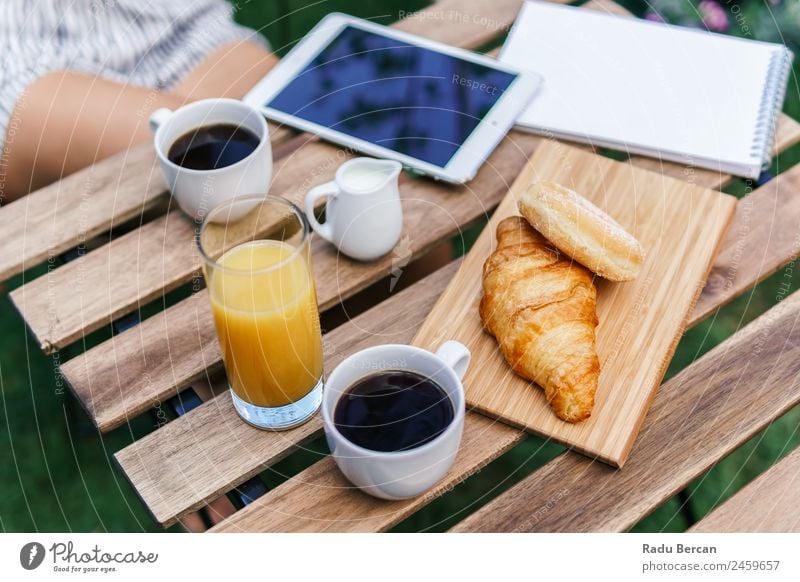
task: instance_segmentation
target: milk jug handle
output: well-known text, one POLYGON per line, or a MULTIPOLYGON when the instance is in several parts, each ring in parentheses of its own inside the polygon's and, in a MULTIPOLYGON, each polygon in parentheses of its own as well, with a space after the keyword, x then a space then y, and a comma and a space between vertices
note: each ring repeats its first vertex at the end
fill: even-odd
POLYGON ((331 203, 340 192, 340 190, 334 180, 311 189, 307 194, 305 198, 305 214, 313 230, 327 241, 333 243, 333 206, 331 203), (314 211, 317 200, 329 197, 326 213, 326 223, 320 223, 317 219, 314 211))

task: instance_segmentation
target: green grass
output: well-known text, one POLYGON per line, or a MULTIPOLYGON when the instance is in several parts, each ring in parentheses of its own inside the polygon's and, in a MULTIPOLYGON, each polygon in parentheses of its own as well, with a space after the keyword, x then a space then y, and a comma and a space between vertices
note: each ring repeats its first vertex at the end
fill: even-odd
MULTIPOLYGON (((5 294, 0 297, 0 385, 2 397, 0 429, 0 531, 159 531, 112 461, 112 454, 154 428, 154 420, 147 414, 105 436, 98 435, 57 375, 57 360, 44 356, 28 335, 24 325, 5 294)), ((680 497, 673 498, 633 528, 637 531, 682 531, 800 443, 800 408, 795 408, 697 480, 680 497)), ((396 531, 443 531, 561 452, 562 448, 532 435, 426 508, 395 527, 396 531)), ((281 54, 327 12, 341 10, 387 23, 397 18, 398 12, 419 9, 425 2, 382 0, 368 3, 337 0, 311 2, 255 1, 241 2, 237 20, 262 31, 281 54), (279 15, 294 11, 292 17, 282 19, 279 15)), ((669 375, 686 366, 776 303, 787 281, 793 291, 798 287, 792 271, 783 270, 688 332, 679 345, 669 375)), ((273 487, 314 460, 326 449, 320 441, 306 457, 290 457, 262 475, 273 487)), ((800 120, 800 102, 794 76, 785 111, 800 120)), ((794 148, 776 161, 777 172, 800 162, 800 148, 794 148)), ((470 244, 479 226, 463 237, 470 244)), ((27 274, 28 279, 44 273, 43 267, 27 274)), ((734 184, 729 191, 740 194, 745 190, 734 184)), ((7 284, 10 289, 20 284, 19 277, 7 284)), ((99 332, 94 341, 101 339, 108 332, 99 332)))
POLYGON ((0 503, 0 531, 158 531, 156 527, 113 463, 111 454, 133 441, 131 434, 141 434, 150 420, 145 416, 127 428, 102 437, 97 433, 58 376, 56 370, 57 359, 45 357, 34 341, 30 341, 23 323, 6 295, 0 298, 0 387, 2 391, 2 430, 0 434, 0 481, 3 493, 0 503))

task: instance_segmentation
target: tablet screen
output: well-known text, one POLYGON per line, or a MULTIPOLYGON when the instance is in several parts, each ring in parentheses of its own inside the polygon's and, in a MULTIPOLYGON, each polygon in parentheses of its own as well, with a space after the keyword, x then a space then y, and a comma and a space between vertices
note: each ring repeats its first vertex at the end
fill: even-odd
POLYGON ((515 75, 347 25, 319 54, 266 105, 280 111, 438 166, 444 167, 514 80, 515 75))

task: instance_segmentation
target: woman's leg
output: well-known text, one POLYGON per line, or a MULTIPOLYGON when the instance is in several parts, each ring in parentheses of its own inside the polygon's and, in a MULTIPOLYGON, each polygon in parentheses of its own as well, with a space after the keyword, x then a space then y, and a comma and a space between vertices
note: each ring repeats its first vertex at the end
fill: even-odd
POLYGON ((169 93, 114 82, 95 76, 66 71, 48 74, 32 83, 18 102, 12 115, 15 131, 13 140, 7 140, 0 164, 0 172, 5 172, 4 192, 0 192, 3 202, 8 202, 105 158, 151 138, 147 120, 154 109, 162 107, 176 108, 191 100, 215 96, 241 97, 274 65, 275 57, 256 43, 239 42, 222 47, 207 57, 169 93))

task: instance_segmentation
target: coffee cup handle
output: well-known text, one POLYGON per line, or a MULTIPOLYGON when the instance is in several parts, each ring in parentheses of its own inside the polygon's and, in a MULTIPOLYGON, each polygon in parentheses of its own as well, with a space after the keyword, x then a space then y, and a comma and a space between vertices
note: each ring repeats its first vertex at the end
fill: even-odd
POLYGON ((332 206, 330 203, 339 193, 340 191, 334 180, 311 189, 307 194, 305 198, 305 214, 313 230, 319 234, 324 239, 329 242, 333 243, 333 231, 332 227, 333 217, 332 206), (331 199, 328 204, 326 215, 326 222, 323 224, 318 221, 314 212, 314 208, 317 200, 327 197, 331 199))
POLYGON ((173 113, 173 111, 167 108, 159 108, 152 113, 149 118, 149 126, 152 133, 155 133, 158 129, 173 113))
POLYGON ((452 369, 460 380, 464 377, 469 366, 471 355, 469 349, 458 341, 450 340, 442 344, 436 352, 436 356, 443 360, 446 365, 452 369))

